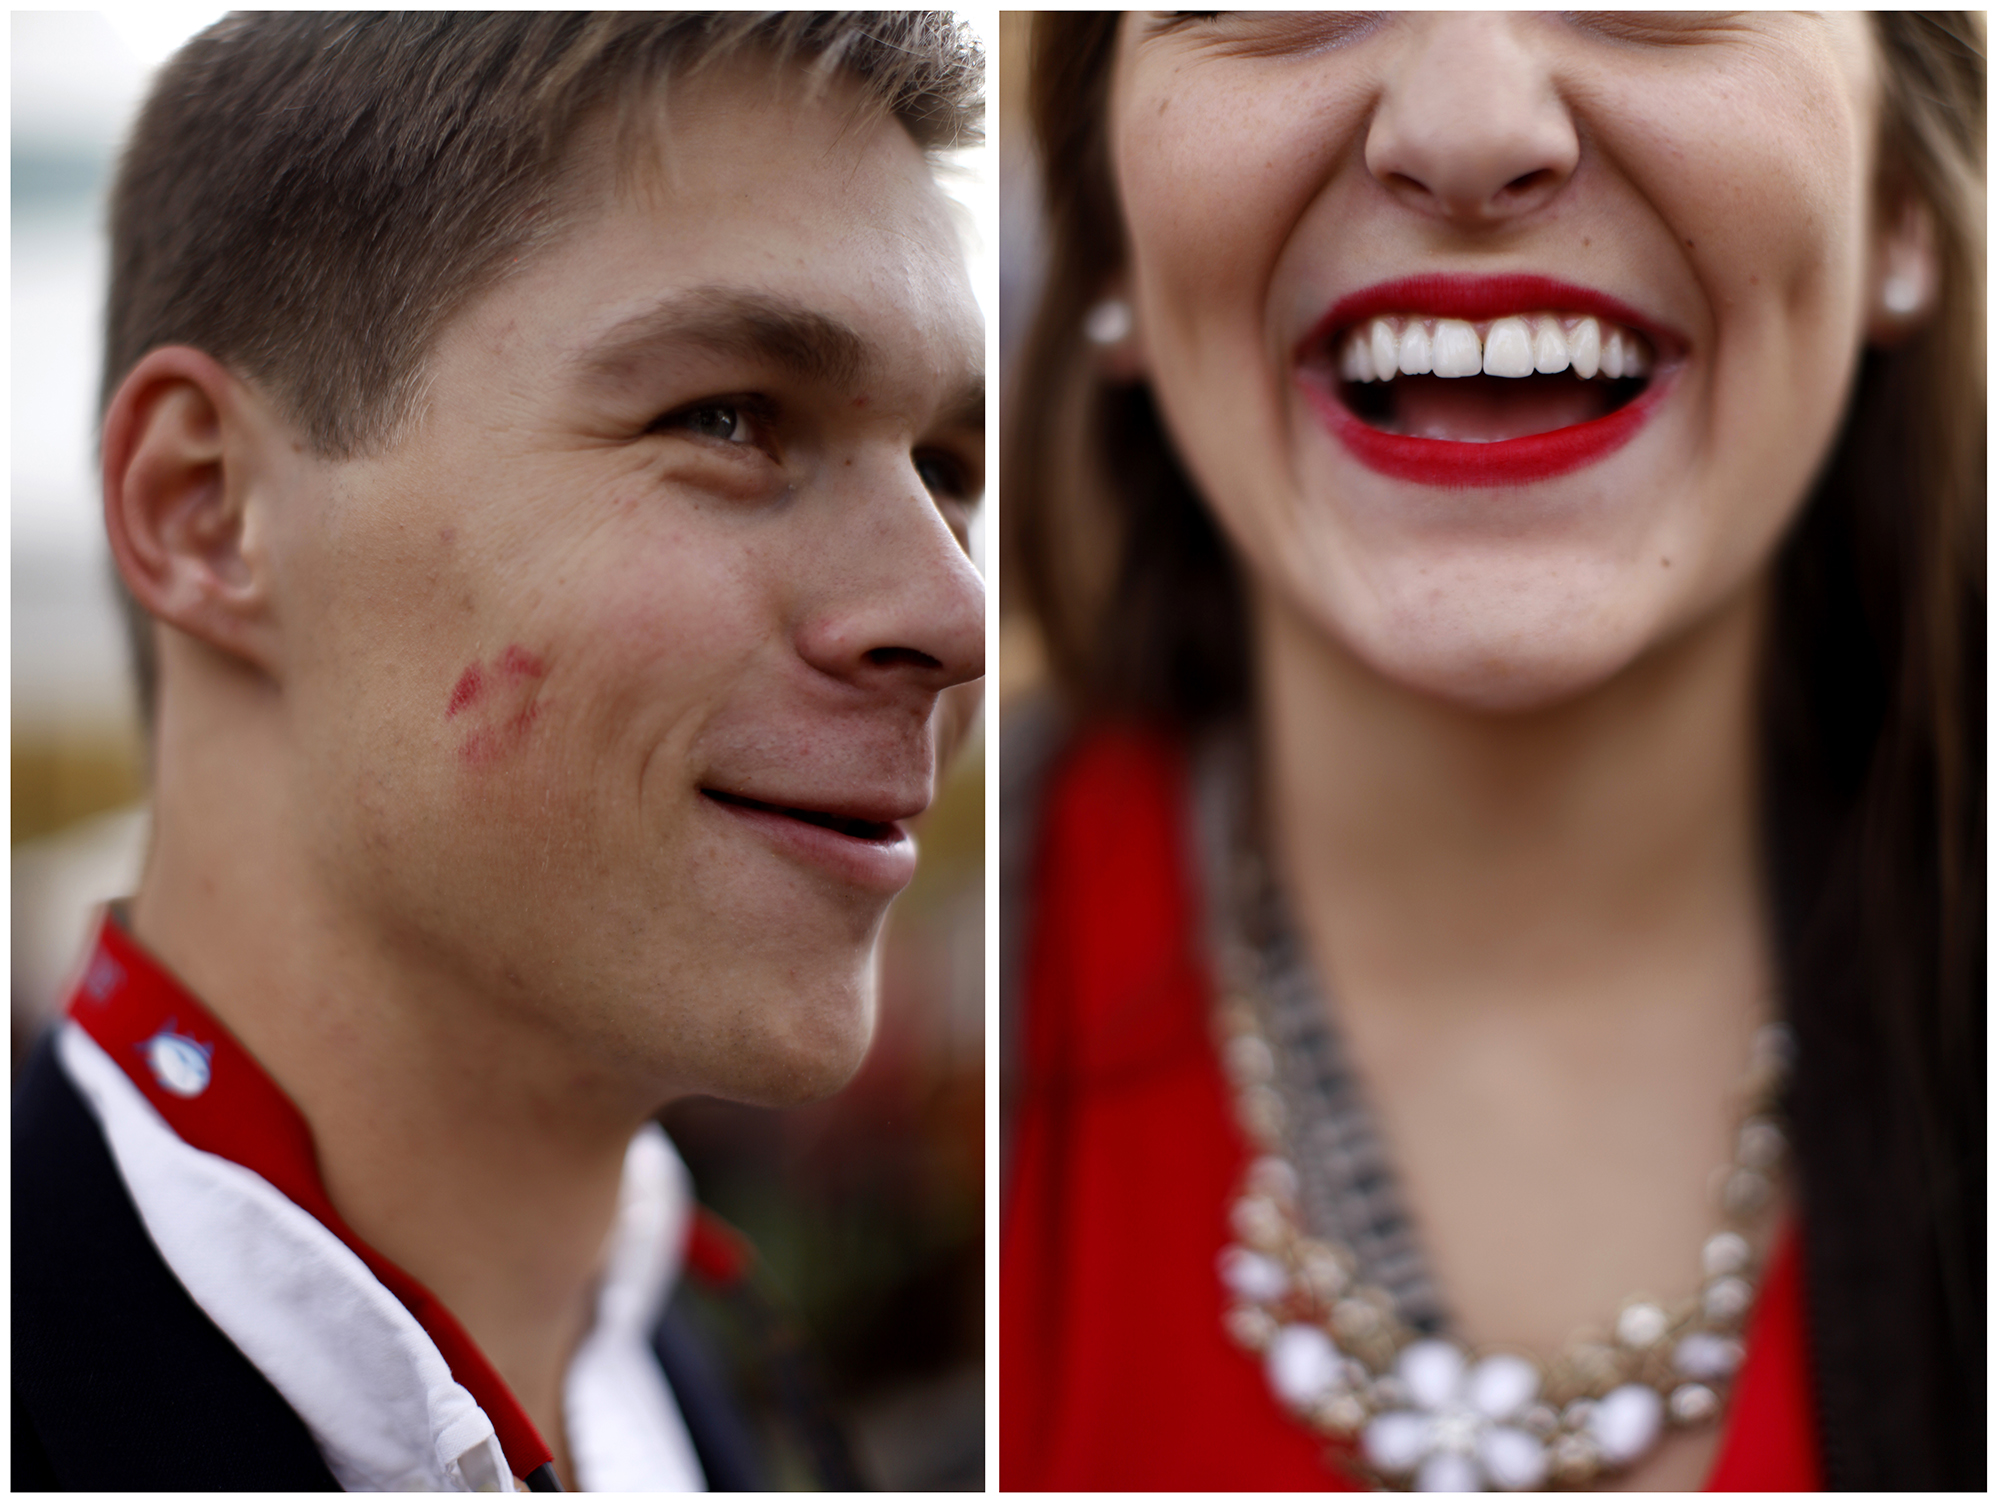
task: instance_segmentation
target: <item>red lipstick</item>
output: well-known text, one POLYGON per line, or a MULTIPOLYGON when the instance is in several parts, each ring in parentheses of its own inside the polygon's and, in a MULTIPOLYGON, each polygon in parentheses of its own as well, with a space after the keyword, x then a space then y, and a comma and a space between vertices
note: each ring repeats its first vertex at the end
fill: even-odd
POLYGON ((1329 431, 1366 467, 1391 477, 1434 486, 1465 488, 1517 486, 1552 479, 1600 460, 1628 443, 1659 409, 1677 373, 1684 341, 1648 316, 1603 293, 1535 274, 1476 276, 1424 275, 1378 284, 1341 298, 1317 323, 1295 351, 1295 378, 1329 431), (1592 314, 1643 332, 1653 343, 1656 364, 1644 392, 1604 417, 1546 432, 1491 442, 1465 442, 1386 432, 1362 421, 1339 398, 1328 355, 1338 335, 1377 314, 1399 313, 1476 322, 1539 311, 1592 314))
POLYGON ((1635 328, 1648 335, 1662 355, 1681 346, 1678 336, 1641 312, 1601 292, 1538 275, 1518 274, 1470 276, 1428 274, 1377 284, 1345 296, 1328 311, 1301 342, 1296 353, 1299 359, 1337 332, 1381 313, 1404 313, 1478 321, 1537 311, 1589 313, 1635 328))

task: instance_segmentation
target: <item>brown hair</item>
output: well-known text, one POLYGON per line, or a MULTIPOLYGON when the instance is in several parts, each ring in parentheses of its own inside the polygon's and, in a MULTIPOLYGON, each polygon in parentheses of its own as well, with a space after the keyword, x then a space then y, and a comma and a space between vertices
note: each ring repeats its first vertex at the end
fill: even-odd
MULTIPOLYGON (((626 122, 672 78, 745 53, 861 81, 867 100, 890 112, 928 152, 977 139, 985 63, 973 35, 946 12, 316 13, 236 13, 195 37, 163 68, 135 125, 111 195, 111 275, 100 408, 148 349, 188 343, 260 384, 321 456, 344 457, 384 441, 410 406, 427 355, 444 323, 516 257, 561 231, 558 173, 580 124, 608 110, 626 122)), ((154 695, 150 620, 129 607, 143 705, 154 695)))
MULTIPOLYGON (((1802 1043, 1794 1096, 1826 1451, 1833 1486, 1983 1486, 1984 1234, 1984 25, 1973 13, 1883 13, 1874 18, 1883 76, 1882 212, 1913 196, 1935 221, 1942 280, 1936 314, 1904 345, 1866 353, 1836 450, 1776 561, 1776 611, 1765 667, 1765 804, 1789 1011, 1802 1043)), ((1125 262, 1106 118, 1117 14, 1048 14, 1037 18, 1029 96, 1044 175, 1048 259, 1041 305, 1012 374, 1004 441, 1006 580, 1012 600, 1035 613, 1057 687, 1073 705, 1191 728, 1245 708, 1251 685, 1246 612, 1236 563, 1179 463, 1147 388, 1104 381, 1082 333, 1086 313, 1125 262)))

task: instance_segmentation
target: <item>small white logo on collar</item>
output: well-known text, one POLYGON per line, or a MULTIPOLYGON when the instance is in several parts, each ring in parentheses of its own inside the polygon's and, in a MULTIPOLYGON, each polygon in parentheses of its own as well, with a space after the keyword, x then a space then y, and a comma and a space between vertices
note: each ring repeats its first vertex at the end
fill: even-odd
POLYGON ((138 1045, 161 1088, 173 1094, 188 1099, 198 1097, 208 1087, 211 1077, 210 1059, 215 1045, 201 1043, 191 1037, 174 1032, 176 1019, 170 1018, 160 1031, 138 1045))
POLYGON ((125 980, 124 970, 111 956, 100 952, 91 961, 84 978, 85 989, 92 999, 100 1003, 106 1000, 125 980))

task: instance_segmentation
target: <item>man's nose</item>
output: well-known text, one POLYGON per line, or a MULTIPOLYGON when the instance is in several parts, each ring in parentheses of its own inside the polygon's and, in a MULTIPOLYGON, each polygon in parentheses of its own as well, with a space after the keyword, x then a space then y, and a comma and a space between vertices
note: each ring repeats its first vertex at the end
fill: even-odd
POLYGON ((796 649, 806 662, 828 676, 867 689, 932 694, 983 675, 985 655, 985 592, 983 580, 911 466, 903 463, 843 507, 823 556, 814 562, 815 586, 795 630, 796 649))
POLYGON ((1390 68, 1364 147, 1369 171, 1405 205, 1469 229, 1503 224, 1545 205, 1559 193, 1576 169, 1581 151, 1575 123, 1526 27, 1537 22, 1500 13, 1406 15, 1413 41, 1390 68))

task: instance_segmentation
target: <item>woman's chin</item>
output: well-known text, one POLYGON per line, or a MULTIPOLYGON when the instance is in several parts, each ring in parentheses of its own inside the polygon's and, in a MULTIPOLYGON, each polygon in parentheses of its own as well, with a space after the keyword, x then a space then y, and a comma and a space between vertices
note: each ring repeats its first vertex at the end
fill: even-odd
POLYGON ((1600 616, 1535 621, 1517 609, 1501 611, 1456 610, 1448 618, 1384 623, 1349 638, 1349 648, 1365 668, 1391 686, 1469 712, 1507 715, 1541 712, 1583 698, 1617 678, 1643 652, 1644 636, 1620 629, 1600 616))
POLYGON ((1393 672, 1386 675, 1411 690, 1460 710, 1497 715, 1523 715, 1551 709, 1581 698, 1616 675, 1616 668, 1568 661, 1525 660, 1489 656, 1481 661, 1419 664, 1399 675, 1393 672))

